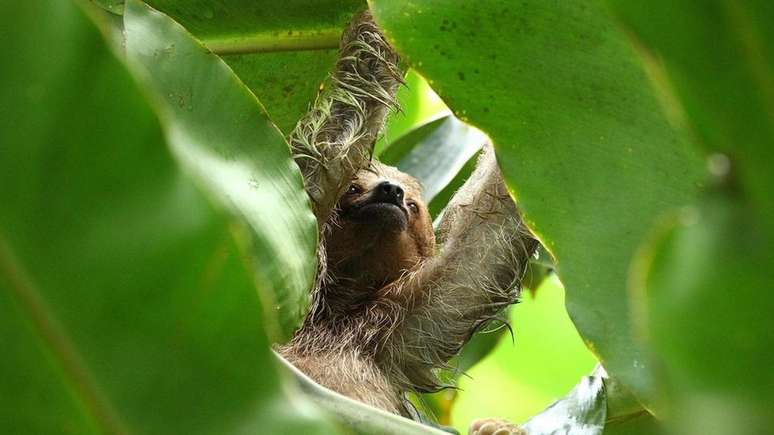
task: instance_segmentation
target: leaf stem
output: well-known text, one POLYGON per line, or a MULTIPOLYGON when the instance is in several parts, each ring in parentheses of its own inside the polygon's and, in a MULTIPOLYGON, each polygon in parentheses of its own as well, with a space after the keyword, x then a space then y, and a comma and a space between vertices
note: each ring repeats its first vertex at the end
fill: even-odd
POLYGON ((283 34, 276 33, 258 34, 247 36, 241 36, 217 38, 203 38, 202 42, 213 52, 220 55, 230 55, 284 51, 301 51, 334 49, 338 48, 341 35, 341 29, 325 29, 311 32, 297 31, 289 31, 283 34))

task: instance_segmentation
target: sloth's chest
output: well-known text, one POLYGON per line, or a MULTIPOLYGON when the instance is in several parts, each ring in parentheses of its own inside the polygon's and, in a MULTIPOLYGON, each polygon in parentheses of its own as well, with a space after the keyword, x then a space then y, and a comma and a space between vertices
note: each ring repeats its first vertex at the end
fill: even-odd
POLYGON ((320 384, 339 393, 372 406, 394 413, 403 414, 403 409, 401 396, 389 382, 387 378, 370 358, 362 355, 356 350, 338 350, 317 352, 305 355, 295 355, 291 362, 302 371, 320 384))

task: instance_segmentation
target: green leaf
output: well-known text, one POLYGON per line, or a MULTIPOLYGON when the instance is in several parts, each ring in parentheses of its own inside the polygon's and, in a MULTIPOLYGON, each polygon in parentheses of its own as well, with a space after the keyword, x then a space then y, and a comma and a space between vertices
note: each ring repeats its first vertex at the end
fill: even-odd
POLYGON ((279 8, 276 2, 269 0, 233 0, 226 2, 214 2, 207 0, 148 0, 148 4, 173 18, 201 40, 211 49, 219 53, 247 53, 261 51, 281 51, 305 49, 337 48, 340 36, 347 22, 356 11, 366 7, 364 0, 325 0, 310 2, 303 0, 286 0, 279 8))
POLYGON ((645 248, 635 286, 646 289, 641 296, 648 305, 641 317, 648 319, 649 335, 663 369, 664 393, 661 406, 674 410, 669 414, 676 433, 769 433, 774 422, 769 411, 774 378, 766 367, 773 366, 770 318, 774 303, 770 290, 774 257, 770 252, 774 231, 774 201, 770 200, 774 182, 774 80, 774 32, 771 27, 774 11, 770 2, 751 0, 732 2, 650 2, 647 8, 632 3, 609 0, 610 5, 635 41, 665 107, 675 122, 687 125, 695 135, 697 145, 710 155, 708 164, 716 185, 663 231, 660 237, 645 248))
POLYGON ((771 333, 771 314, 774 310, 774 299, 770 290, 774 278, 771 223, 736 191, 725 189, 711 192, 693 207, 688 208, 644 251, 637 294, 646 307, 645 314, 653 348, 663 367, 664 383, 661 406, 670 410, 670 422, 677 432, 688 434, 753 434, 769 432, 774 422, 770 409, 774 375, 769 368, 774 366, 774 337, 771 333))
POLYGON ((395 166, 402 171, 411 174, 424 186, 424 199, 428 203, 450 183, 469 159, 478 152, 487 140, 486 136, 478 130, 458 120, 452 115, 430 122, 407 133, 392 143, 380 157, 380 161, 395 166))
POLYGON ((289 133, 314 100, 320 86, 333 68, 341 34, 347 23, 355 12, 366 7, 363 0, 326 0, 311 2, 300 0, 283 1, 281 8, 272 0, 238 0, 226 2, 214 2, 207 0, 148 0, 148 4, 173 18, 226 61, 264 104, 271 118, 285 134, 289 133))
POLYGON ((269 120, 257 100, 224 63, 205 49, 179 25, 164 15, 137 1, 127 1, 124 18, 127 56, 143 81, 154 94, 168 140, 177 158, 222 205, 246 221, 252 230, 254 263, 258 272, 257 282, 266 304, 279 320, 280 331, 270 331, 278 339, 288 339, 305 315, 315 271, 316 223, 310 209, 299 171, 290 157, 289 149, 280 132, 269 120))
POLYGON ((684 135, 672 129, 663 116, 634 53, 603 7, 595 2, 570 1, 560 2, 528 1, 516 5, 494 0, 477 1, 475 8, 464 2, 451 3, 438 0, 408 3, 383 0, 372 0, 376 19, 408 63, 422 73, 460 119, 481 128, 493 139, 504 176, 517 197, 528 222, 557 260, 558 273, 567 287, 567 310, 590 348, 597 354, 612 376, 619 377, 647 402, 650 378, 643 350, 632 335, 625 283, 631 257, 658 214, 689 201, 702 177, 702 162, 687 145, 684 135))
POLYGON ((108 11, 114 14, 120 15, 123 14, 125 0, 90 0, 95 4, 108 11))
POLYGON ((3 46, 5 63, 0 72, 0 206, 0 341, 5 351, 0 364, 0 433, 135 433, 152 434, 295 433, 328 432, 311 408, 286 396, 263 330, 261 308, 253 278, 237 246, 249 240, 244 229, 210 204, 169 152, 157 119, 122 63, 115 57, 92 22, 69 0, 33 0, 8 3, 0 19, 0 39, 15 43, 3 46))
POLYGON ((641 55, 663 97, 664 106, 677 123, 688 124, 704 151, 725 153, 739 170, 735 174, 757 206, 774 220, 774 202, 771 195, 774 177, 771 166, 774 161, 774 27, 774 6, 766 0, 715 1, 698 3, 685 0, 670 1, 662 0, 643 3, 608 0, 623 24, 636 40, 641 55))
POLYGON ((286 136, 291 132, 300 118, 308 111, 322 84, 333 69, 339 51, 335 50, 299 51, 220 56, 260 100, 268 112, 271 119, 286 136))

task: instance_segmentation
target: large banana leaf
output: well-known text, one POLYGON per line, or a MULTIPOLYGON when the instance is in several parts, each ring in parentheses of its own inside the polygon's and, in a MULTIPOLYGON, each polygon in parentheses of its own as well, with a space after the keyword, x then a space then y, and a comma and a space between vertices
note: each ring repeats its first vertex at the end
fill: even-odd
POLYGON ((531 226, 557 260, 558 271, 567 289, 567 309, 581 334, 612 376, 619 377, 647 402, 651 393, 650 376, 643 349, 633 337, 626 290, 627 272, 635 250, 657 215, 689 200, 702 176, 702 162, 688 146, 684 134, 673 129, 663 116, 635 54, 604 8, 596 2, 570 1, 560 2, 528 1, 516 3, 488 0, 475 3, 428 0, 408 3, 385 0, 372 0, 371 4, 379 24, 410 65, 422 73, 460 118, 484 130, 494 141, 502 169, 531 226))
POLYGON ((726 187, 712 192, 677 217, 644 252, 637 299, 647 323, 651 342, 663 370, 660 408, 671 411, 665 414, 674 432, 684 434, 760 434, 770 432, 774 419, 770 411, 774 376, 768 368, 774 366, 774 337, 771 333, 771 314, 774 310, 774 299, 769 292, 774 276, 772 246, 774 242, 767 219, 738 193, 726 187))
POLYGON ((762 368, 774 366, 770 317, 774 307, 771 292, 774 232, 774 171, 774 30, 774 7, 770 2, 753 0, 722 2, 654 1, 646 7, 629 2, 608 1, 634 39, 655 84, 675 122, 687 125, 695 135, 697 145, 709 155, 708 162, 714 186, 672 221, 645 247, 635 285, 652 344, 663 369, 662 407, 672 410, 670 422, 676 432, 689 434, 766 433, 774 425, 770 411, 774 380, 770 371, 762 368))
MULTIPOLYGON (((212 205, 165 145, 158 120, 122 63, 112 54, 97 28, 72 1, 33 0, 7 3, 0 20, 0 39, 15 43, 3 45, 4 65, 0 72, 0 284, 0 340, 5 350, 0 367, 0 433, 20 433, 145 433, 149 434, 304 433, 329 432, 310 408, 285 394, 262 326, 263 318, 252 272, 238 245, 249 245, 248 229, 212 205)), ((284 167, 287 181, 298 187, 297 175, 288 169, 289 158, 267 150, 263 156, 284 167)), ((251 163, 244 155, 232 154, 233 162, 251 163)), ((266 273, 261 282, 280 278, 266 273)), ((267 213, 277 204, 265 203, 267 213)))

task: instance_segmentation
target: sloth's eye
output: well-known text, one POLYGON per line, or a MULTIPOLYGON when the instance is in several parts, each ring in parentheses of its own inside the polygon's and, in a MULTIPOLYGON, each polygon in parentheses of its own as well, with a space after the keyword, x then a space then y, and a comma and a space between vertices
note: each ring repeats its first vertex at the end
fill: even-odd
POLYGON ((347 190, 347 192, 345 193, 352 194, 356 194, 361 192, 362 191, 360 187, 359 186, 355 184, 351 184, 347 190))
POLYGON ((408 204, 409 209, 410 208, 412 212, 416 213, 419 211, 417 203, 411 202, 409 203, 408 204))

